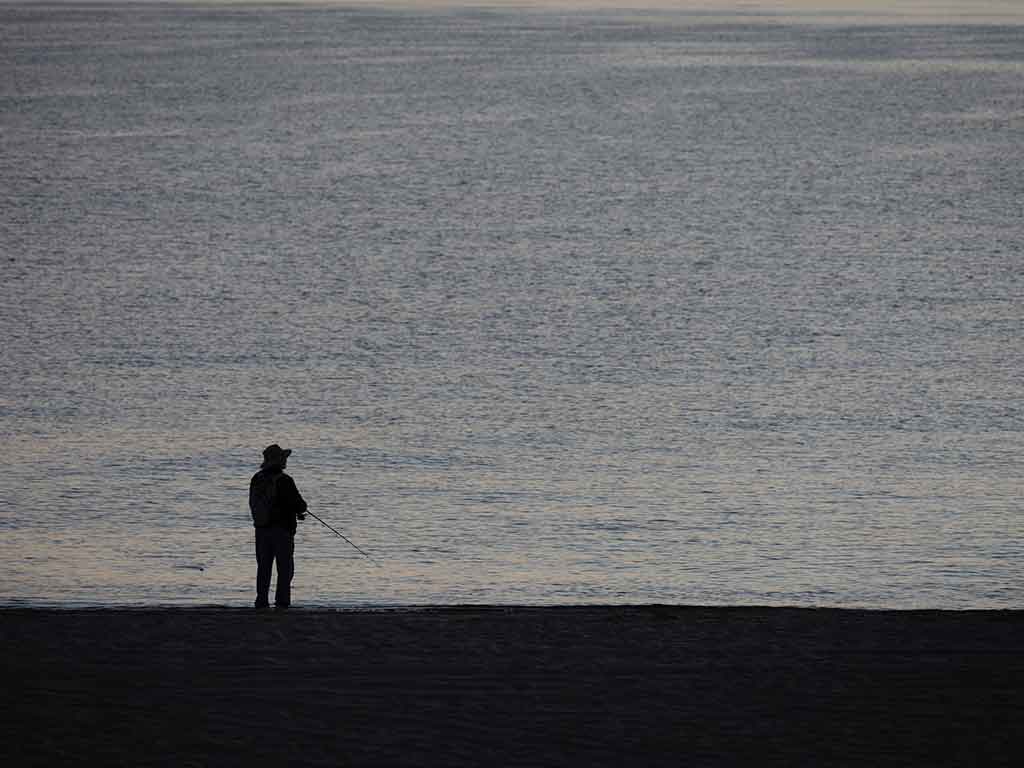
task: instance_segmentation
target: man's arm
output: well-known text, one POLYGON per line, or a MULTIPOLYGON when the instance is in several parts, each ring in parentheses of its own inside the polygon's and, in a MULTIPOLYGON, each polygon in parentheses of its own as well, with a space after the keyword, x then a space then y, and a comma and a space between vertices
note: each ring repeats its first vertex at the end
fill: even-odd
POLYGON ((286 508, 295 514, 296 519, 301 520, 305 518, 305 513, 308 507, 298 490, 291 476, 283 475, 281 479, 284 483, 280 483, 279 492, 283 492, 286 508))

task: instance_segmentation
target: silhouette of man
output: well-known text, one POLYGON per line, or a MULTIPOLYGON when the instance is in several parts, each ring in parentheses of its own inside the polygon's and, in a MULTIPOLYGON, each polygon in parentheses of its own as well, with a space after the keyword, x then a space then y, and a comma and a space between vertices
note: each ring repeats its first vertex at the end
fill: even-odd
POLYGON ((291 477, 284 472, 291 449, 282 449, 276 442, 263 451, 264 460, 260 469, 250 481, 250 507, 255 529, 255 547, 258 566, 255 605, 257 609, 269 607, 269 589, 273 564, 276 560, 277 576, 275 595, 275 608, 286 609, 290 606, 290 587, 294 572, 294 537, 298 520, 304 520, 307 506, 291 477))

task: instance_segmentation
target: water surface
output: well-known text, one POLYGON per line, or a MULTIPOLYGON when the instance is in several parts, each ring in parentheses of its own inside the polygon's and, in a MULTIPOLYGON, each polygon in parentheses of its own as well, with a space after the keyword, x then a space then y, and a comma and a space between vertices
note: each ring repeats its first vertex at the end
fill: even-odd
POLYGON ((290 470, 313 509, 380 560, 377 568, 312 520, 299 531, 295 601, 310 605, 644 602, 966 608, 1022 606, 1020 494, 1024 446, 1022 210, 1024 195, 1024 24, 962 12, 929 17, 431 8, 11 4, 0 6, 0 332, 4 339, 0 432, 8 448, 0 486, 0 550, 7 565, 2 604, 247 604, 255 569, 245 490, 268 442, 294 448, 290 470))

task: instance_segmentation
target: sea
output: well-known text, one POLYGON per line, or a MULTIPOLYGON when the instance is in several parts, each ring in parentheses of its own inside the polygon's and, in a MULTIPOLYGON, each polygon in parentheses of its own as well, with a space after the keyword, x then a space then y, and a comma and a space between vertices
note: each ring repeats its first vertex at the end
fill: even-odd
POLYGON ((0 433, 4 456, 0 482, 0 606, 252 605, 256 567, 247 486, 270 442, 294 450, 287 469, 320 521, 307 517, 296 536, 295 606, 335 608, 453 605, 682 604, 964 609, 1024 609, 1024 4, 1007 2, 756 2, 454 4, 449 3, 0 3, 0 433))

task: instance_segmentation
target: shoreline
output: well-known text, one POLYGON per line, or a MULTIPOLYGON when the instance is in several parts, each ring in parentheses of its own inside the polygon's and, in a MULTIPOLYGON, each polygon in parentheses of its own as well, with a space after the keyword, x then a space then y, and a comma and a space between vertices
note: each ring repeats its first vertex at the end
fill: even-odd
POLYGON ((293 609, 282 613, 241 607, 78 609, 0 608, 2 752, 12 765, 63 764, 88 758, 91 764, 176 765, 465 765, 1015 765, 1023 755, 1016 729, 1024 716, 1024 611, 883 611, 860 609, 670 606, 492 606, 467 605, 371 609, 293 609))
MULTIPOLYGON (((687 611, 758 612, 793 611, 812 613, 914 614, 966 615, 975 614, 1024 614, 1024 607, 909 607, 905 608, 891 607, 779 604, 698 604, 676 603, 508 603, 401 603, 322 605, 293 604, 286 612, 293 614, 436 612, 467 612, 606 611, 626 610, 683 612, 687 611)), ((114 604, 0 603, 0 616, 16 613, 134 613, 161 612, 184 613, 260 613, 250 604, 183 604, 167 603, 139 604, 114 604)), ((271 603, 270 613, 276 612, 271 603)))
POLYGON ((614 611, 621 610, 682 612, 691 611, 714 611, 723 613, 793 611, 808 613, 920 614, 957 615, 987 614, 1024 616, 1024 608, 882 608, 858 606, 818 605, 706 605, 683 603, 566 603, 562 604, 496 603, 396 603, 341 605, 293 605, 284 612, 273 608, 258 610, 249 605, 227 605, 215 603, 190 605, 159 603, 148 605, 62 605, 49 603, 28 605, 0 603, 0 617, 14 613, 162 613, 266 613, 287 614, 342 613, 449 613, 488 612, 505 613, 614 611))

